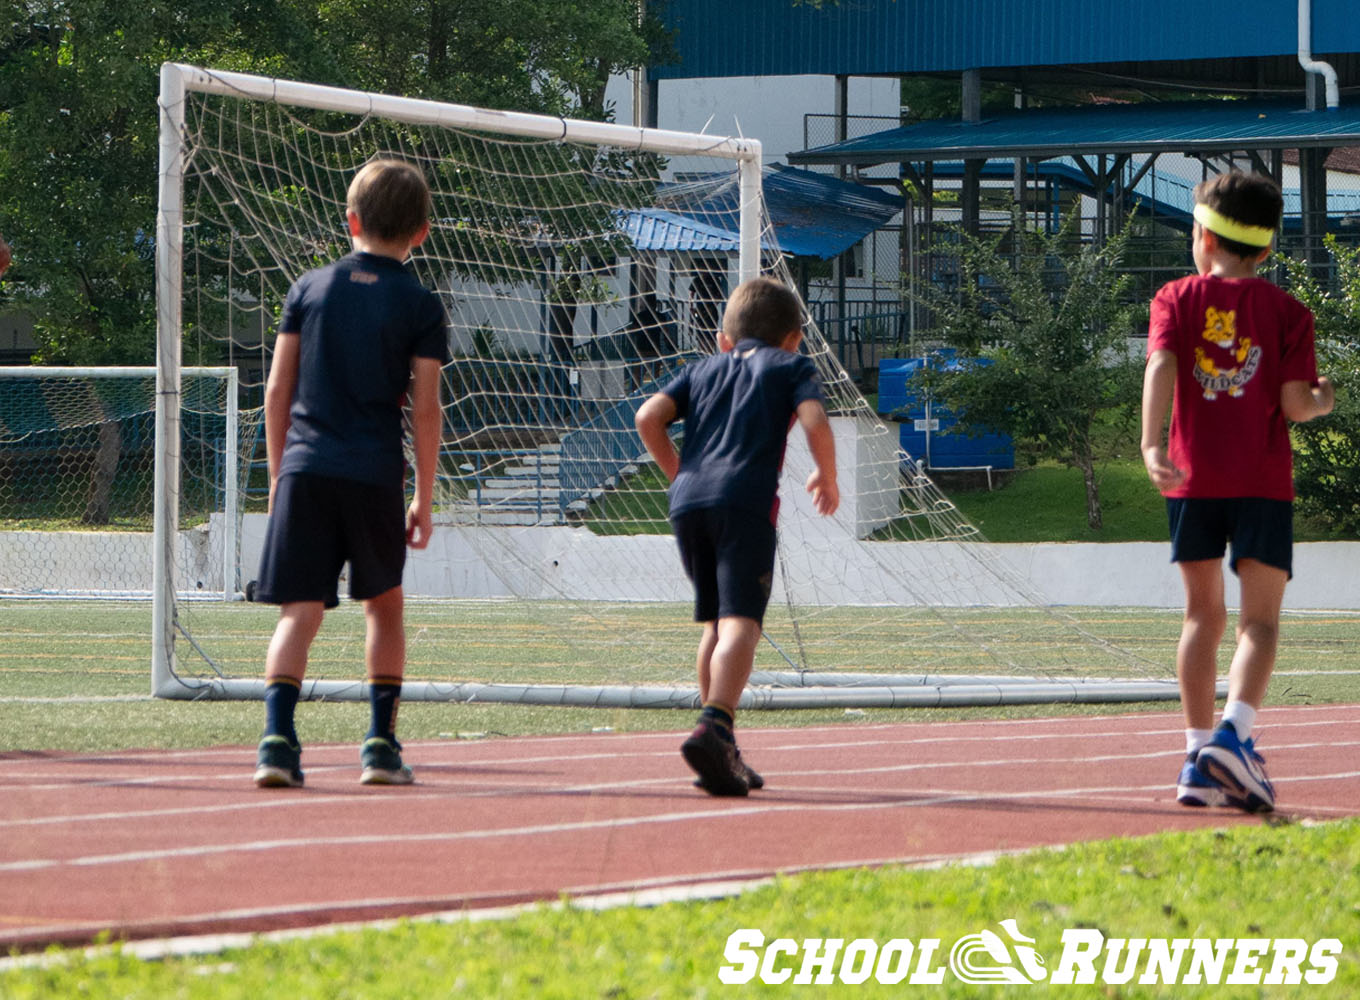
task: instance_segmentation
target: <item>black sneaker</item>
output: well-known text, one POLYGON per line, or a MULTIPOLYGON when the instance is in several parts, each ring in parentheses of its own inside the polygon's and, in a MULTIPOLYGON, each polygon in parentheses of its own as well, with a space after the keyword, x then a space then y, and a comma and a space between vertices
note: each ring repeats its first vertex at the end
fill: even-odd
MULTIPOLYGON (((750 790, 758 790, 764 787, 765 783, 763 777, 746 763, 742 757, 739 747, 736 755, 741 768, 742 768, 750 790)), ((694 786, 701 789, 705 787, 702 777, 694 780, 694 786)))
POLYGON ((304 783, 304 776, 300 766, 300 746, 292 744, 283 735, 268 735, 263 738, 258 748, 257 765, 253 781, 259 787, 301 787, 304 783))
POLYGON ((719 735, 714 726, 706 722, 700 722, 681 746, 681 752, 686 762, 699 776, 699 787, 714 796, 746 796, 750 788, 745 767, 740 760, 739 753, 734 742, 719 735))
POLYGON ((362 773, 359 782, 366 784, 405 785, 413 782, 413 773, 410 767, 403 763, 400 752, 402 746, 394 739, 390 740, 379 737, 367 738, 361 749, 361 759, 362 773))

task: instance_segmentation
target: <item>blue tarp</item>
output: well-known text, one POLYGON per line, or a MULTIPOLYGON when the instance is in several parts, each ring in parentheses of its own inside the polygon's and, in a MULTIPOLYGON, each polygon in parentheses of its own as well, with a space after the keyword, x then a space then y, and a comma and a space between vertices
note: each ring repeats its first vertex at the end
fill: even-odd
MULTIPOLYGON (((764 197, 771 219, 778 251, 826 260, 838 256, 890 221, 903 207, 901 194, 840 180, 815 172, 776 165, 766 170, 763 177, 764 197)), ((717 186, 713 192, 684 205, 683 209, 648 208, 631 211, 624 218, 624 231, 638 249, 660 252, 696 251, 735 252, 738 248, 738 190, 735 182, 717 186)), ((681 185, 661 185, 657 199, 664 204, 669 193, 681 185)), ((764 241, 765 250, 777 249, 764 241)), ((693 178, 684 187, 694 188, 693 178)))

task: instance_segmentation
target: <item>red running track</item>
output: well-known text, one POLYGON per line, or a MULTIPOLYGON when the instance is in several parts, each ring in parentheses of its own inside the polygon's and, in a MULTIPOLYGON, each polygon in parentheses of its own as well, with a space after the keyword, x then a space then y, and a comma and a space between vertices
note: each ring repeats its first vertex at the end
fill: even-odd
MULTIPOLYGON (((683 733, 615 734, 407 744, 418 783, 406 788, 360 787, 355 746, 305 747, 306 788, 258 791, 251 783, 253 748, 77 754, 32 752, 0 754, 0 951, 89 942, 102 930, 125 939, 296 927, 631 890, 685 886, 806 869, 925 862, 1122 835, 1262 821, 1233 810, 1190 810, 1174 803, 1174 782, 1184 751, 1179 714, 1143 714, 1097 718, 741 729, 743 753, 769 784, 746 799, 714 799, 693 788, 678 750, 683 733)), ((1360 705, 1263 710, 1257 732, 1284 814, 1325 819, 1360 814, 1360 705)))

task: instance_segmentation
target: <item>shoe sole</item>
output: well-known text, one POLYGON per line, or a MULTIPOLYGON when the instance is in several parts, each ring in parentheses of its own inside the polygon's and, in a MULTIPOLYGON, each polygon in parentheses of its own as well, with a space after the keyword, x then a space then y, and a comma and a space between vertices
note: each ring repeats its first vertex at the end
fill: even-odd
POLYGON ((1191 786, 1178 786, 1176 800, 1180 805, 1199 808, 1220 807, 1229 805, 1228 796, 1222 791, 1218 789, 1208 789, 1191 786))
POLYGON ((294 776, 289 770, 271 765, 259 765, 253 777, 255 785, 262 788, 291 787, 303 787, 304 779, 300 776, 294 776))
MULTIPOLYGON (((745 775, 749 790, 754 791, 762 789, 765 783, 763 777, 756 772, 747 767, 745 771, 745 775)), ((702 778, 696 778, 693 783, 694 787, 704 789, 705 787, 704 782, 702 778)))
POLYGON ((1270 790, 1261 787, 1250 773, 1239 772, 1244 766, 1235 753, 1209 745, 1203 748, 1196 759, 1196 767, 1204 774, 1224 786, 1225 796, 1230 805, 1252 813, 1271 812, 1274 808, 1274 797, 1270 790))
POLYGON ((392 770, 370 767, 363 770, 359 780, 361 784, 372 785, 408 785, 414 782, 413 773, 410 768, 404 767, 398 770, 392 770))
POLYGON ((699 787, 711 795, 723 797, 744 797, 748 795, 749 786, 743 778, 736 778, 728 772, 721 754, 699 741, 686 741, 681 748, 681 752, 686 762, 699 777, 699 787))

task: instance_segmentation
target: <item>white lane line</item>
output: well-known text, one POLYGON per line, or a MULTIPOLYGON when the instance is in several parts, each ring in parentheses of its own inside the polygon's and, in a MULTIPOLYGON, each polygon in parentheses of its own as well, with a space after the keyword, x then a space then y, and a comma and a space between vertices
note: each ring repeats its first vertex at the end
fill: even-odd
MULTIPOLYGON (((286 838, 226 844, 205 844, 59 859, 34 859, 0 864, 0 873, 69 867, 88 868, 127 864, 324 847, 355 847, 371 845, 432 844, 516 837, 545 836, 599 830, 607 830, 793 812, 801 814, 880 811, 888 809, 913 809, 997 801, 1029 801, 1041 804, 1053 800, 1114 797, 1123 802, 1135 801, 1144 805, 1170 805, 1168 800, 1138 798, 1139 793, 1168 794, 1168 783, 1149 784, 963 793, 950 789, 923 789, 893 794, 911 796, 890 801, 817 803, 740 800, 722 809, 684 810, 630 817, 573 821, 460 831, 436 831, 404 834, 385 831, 362 835, 286 838)), ((1317 780, 1339 780, 1359 776, 1360 772, 1343 772, 1313 777, 1317 780)), ((1215 815, 1241 815, 1226 811, 1215 811, 1215 815)))

